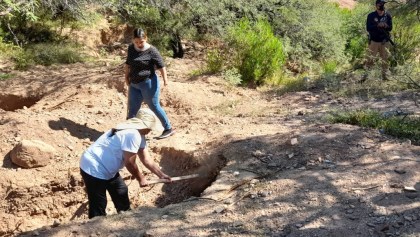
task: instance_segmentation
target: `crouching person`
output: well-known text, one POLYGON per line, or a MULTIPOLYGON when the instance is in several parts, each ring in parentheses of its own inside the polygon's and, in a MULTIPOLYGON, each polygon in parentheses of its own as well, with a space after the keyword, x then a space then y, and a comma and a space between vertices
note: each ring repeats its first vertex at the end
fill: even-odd
POLYGON ((130 203, 128 195, 128 188, 124 181, 118 171, 125 166, 132 175, 139 183, 140 187, 148 186, 148 182, 140 171, 136 163, 137 154, 142 164, 161 179, 167 179, 170 183, 172 178, 162 172, 158 165, 152 160, 147 149, 145 136, 152 130, 157 130, 161 123, 150 109, 140 109, 136 117, 129 119, 106 132, 95 141, 83 154, 80 161, 80 171, 85 184, 88 197, 89 209, 89 218, 106 215, 106 207, 107 203, 106 192, 107 190, 118 212, 130 210, 130 203))

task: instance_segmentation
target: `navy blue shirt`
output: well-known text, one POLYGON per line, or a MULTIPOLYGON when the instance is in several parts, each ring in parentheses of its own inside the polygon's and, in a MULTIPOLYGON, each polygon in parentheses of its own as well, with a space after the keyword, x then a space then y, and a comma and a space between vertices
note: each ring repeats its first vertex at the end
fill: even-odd
POLYGON ((127 52, 127 56, 126 63, 130 66, 130 70, 129 74, 130 82, 135 84, 145 80, 152 77, 153 74, 155 74, 155 68, 159 69, 165 66, 162 58, 158 50, 153 46, 143 51, 137 51, 132 43, 128 48, 127 52))
POLYGON ((371 40, 376 42, 380 42, 389 41, 389 33, 392 29, 392 19, 391 15, 387 12, 384 13, 381 17, 376 10, 368 15, 366 23, 366 28, 369 33, 370 39, 371 40), (385 22, 388 26, 387 28, 381 28, 377 25, 381 22, 385 22))

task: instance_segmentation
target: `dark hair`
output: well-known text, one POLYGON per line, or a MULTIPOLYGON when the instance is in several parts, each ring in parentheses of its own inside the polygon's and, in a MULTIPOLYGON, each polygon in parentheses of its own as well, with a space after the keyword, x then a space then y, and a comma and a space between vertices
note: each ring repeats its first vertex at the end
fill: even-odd
POLYGON ((143 29, 139 28, 138 28, 134 30, 134 38, 147 39, 147 37, 146 33, 143 29))

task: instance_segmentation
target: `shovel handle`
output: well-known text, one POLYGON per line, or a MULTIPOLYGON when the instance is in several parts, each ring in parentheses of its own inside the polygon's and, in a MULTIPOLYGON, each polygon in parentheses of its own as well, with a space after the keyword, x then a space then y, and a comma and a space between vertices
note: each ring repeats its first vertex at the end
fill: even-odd
MULTIPOLYGON (((200 176, 199 174, 191 174, 193 175, 188 175, 176 177, 171 177, 171 182, 176 181, 188 179, 196 178, 200 176)), ((168 183, 170 182, 166 179, 156 179, 154 180, 149 180, 148 182, 149 186, 151 184, 164 183, 168 183)))

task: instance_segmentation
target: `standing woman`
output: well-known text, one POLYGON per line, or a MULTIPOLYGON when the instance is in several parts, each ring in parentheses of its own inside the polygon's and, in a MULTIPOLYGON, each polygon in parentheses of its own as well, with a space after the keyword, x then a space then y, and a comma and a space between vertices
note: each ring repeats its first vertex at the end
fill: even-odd
POLYGON ((162 139, 171 136, 174 132, 167 116, 160 104, 159 98, 160 92, 160 84, 159 79, 156 73, 157 69, 160 73, 163 80, 163 86, 167 86, 168 82, 166 69, 162 58, 158 50, 153 46, 147 43, 147 36, 144 30, 139 28, 134 30, 134 34, 133 43, 128 47, 127 56, 125 67, 125 83, 129 86, 128 111, 127 119, 135 117, 143 101, 147 104, 150 109, 155 113, 164 127, 164 131, 158 138, 162 139))

